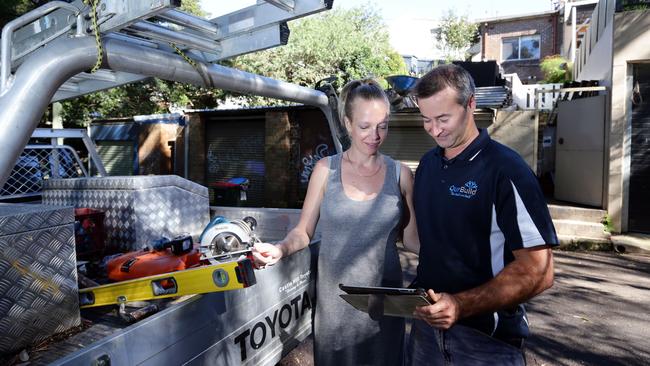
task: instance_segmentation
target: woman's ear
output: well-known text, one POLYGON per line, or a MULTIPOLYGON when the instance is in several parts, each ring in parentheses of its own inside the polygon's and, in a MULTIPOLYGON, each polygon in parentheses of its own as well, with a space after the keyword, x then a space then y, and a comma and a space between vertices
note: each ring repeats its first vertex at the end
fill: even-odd
POLYGON ((346 129, 348 132, 349 133, 351 132, 352 128, 350 119, 346 116, 344 116, 344 125, 346 129))

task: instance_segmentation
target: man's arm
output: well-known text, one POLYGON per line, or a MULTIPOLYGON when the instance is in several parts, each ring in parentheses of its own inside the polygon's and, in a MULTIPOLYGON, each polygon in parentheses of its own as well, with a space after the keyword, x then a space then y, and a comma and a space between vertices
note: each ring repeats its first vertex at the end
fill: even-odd
POLYGON ((475 288, 455 294, 435 293, 431 290, 428 291, 430 297, 436 301, 433 305, 420 307, 415 311, 415 315, 436 328, 448 329, 459 319, 479 314, 493 312, 497 310, 511 307, 526 301, 552 286, 553 282, 553 258, 552 251, 546 246, 523 249, 513 251, 515 259, 505 267, 496 277, 484 284, 475 288))

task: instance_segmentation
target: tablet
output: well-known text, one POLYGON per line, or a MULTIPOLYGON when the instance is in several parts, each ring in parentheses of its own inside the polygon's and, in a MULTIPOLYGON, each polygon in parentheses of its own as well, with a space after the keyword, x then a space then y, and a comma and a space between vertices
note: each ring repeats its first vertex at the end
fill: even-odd
POLYGON ((340 297, 358 310, 365 312, 370 314, 371 318, 377 320, 377 315, 412 318, 416 307, 430 305, 433 303, 424 289, 395 288, 383 287, 370 287, 348 286, 339 284, 340 289, 346 292, 345 294, 339 294, 340 297))
POLYGON ((425 290, 421 288, 414 288, 416 289, 408 288, 380 287, 349 286, 339 284, 339 288, 343 291, 349 294, 363 294, 392 295, 398 296, 403 295, 417 295, 421 296, 428 297, 425 290))

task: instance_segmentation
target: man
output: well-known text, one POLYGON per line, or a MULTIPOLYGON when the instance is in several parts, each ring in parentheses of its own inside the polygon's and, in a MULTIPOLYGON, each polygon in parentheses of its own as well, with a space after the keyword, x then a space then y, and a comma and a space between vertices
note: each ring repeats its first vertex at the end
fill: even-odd
POLYGON ((474 82, 468 72, 456 65, 444 65, 436 68, 422 77, 416 86, 415 91, 425 130, 439 145, 424 155, 416 173, 414 191, 415 212, 421 245, 416 284, 427 290, 435 304, 417 308, 409 344, 410 364, 418 365, 523 365, 525 361, 522 350, 523 340, 528 334, 528 325, 523 303, 553 285, 553 262, 550 247, 558 244, 557 239, 544 197, 533 173, 517 153, 490 138, 486 130, 477 128, 473 116, 476 107, 474 82))

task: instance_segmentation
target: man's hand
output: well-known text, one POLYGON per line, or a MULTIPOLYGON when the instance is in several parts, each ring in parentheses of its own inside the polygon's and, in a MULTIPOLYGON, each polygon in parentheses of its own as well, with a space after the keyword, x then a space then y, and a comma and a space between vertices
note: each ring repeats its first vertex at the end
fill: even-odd
POLYGON ((282 250, 278 246, 268 243, 255 243, 252 252, 254 259, 255 266, 258 268, 263 268, 269 265, 273 265, 282 258, 283 254, 282 250))
POLYGON ((435 328, 448 329, 459 319, 492 312, 506 308, 510 308, 518 304, 523 303, 551 286, 553 282, 553 259, 551 250, 545 246, 523 249, 512 251, 516 259, 511 262, 494 278, 482 285, 471 289, 453 294, 443 293, 437 294, 428 289, 428 295, 436 302, 428 306, 418 307, 413 315, 423 320, 435 328))
POLYGON ((430 289, 427 292, 429 296, 434 302, 434 304, 426 306, 418 306, 414 312, 414 316, 425 321, 433 327, 444 330, 448 329, 459 319, 461 311, 459 302, 453 295, 446 293, 436 293, 430 289))

